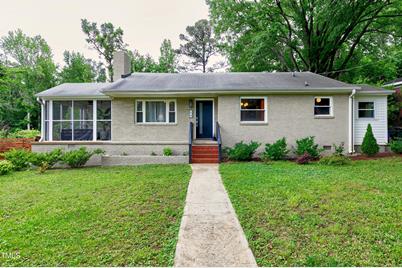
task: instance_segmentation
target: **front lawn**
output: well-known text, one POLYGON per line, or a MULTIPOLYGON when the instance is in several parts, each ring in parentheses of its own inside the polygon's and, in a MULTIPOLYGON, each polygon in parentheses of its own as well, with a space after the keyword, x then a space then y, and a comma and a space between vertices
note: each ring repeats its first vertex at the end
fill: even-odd
POLYGON ((303 166, 288 162, 279 162, 271 164, 255 163, 245 163, 223 164, 220 168, 225 186, 229 194, 252 250, 260 266, 402 266, 402 158, 377 160, 353 162, 351 166, 339 167, 331 167, 312 164, 303 166))
POLYGON ((51 170, 41 175, 34 171, 16 172, 7 176, 0 177, 0 266, 171 266, 173 262, 176 242, 191 170, 188 165, 149 165, 136 167, 90 168, 69 170, 51 170))

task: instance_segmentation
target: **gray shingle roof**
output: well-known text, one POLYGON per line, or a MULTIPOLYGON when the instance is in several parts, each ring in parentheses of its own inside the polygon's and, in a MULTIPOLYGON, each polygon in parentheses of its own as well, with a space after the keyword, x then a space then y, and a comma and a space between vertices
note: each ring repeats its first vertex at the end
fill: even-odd
POLYGON ((294 73, 286 72, 278 72, 276 73, 175 73, 136 73, 112 83, 69 83, 63 84, 37 94, 38 97, 48 98, 89 97, 96 97, 117 96, 126 94, 130 94, 174 92, 184 93, 199 92, 233 92, 256 91, 304 92, 337 91, 343 91, 347 92, 352 89, 356 89, 370 93, 382 93, 386 90, 365 85, 353 85, 342 82, 310 72, 298 72, 294 73))
POLYGON ((391 90, 387 90, 383 88, 377 87, 371 85, 363 84, 359 84, 355 86, 361 88, 357 91, 363 93, 378 93, 391 94, 395 91, 391 90))
POLYGON ((65 83, 49 89, 45 91, 41 92, 36 95, 38 97, 87 97, 106 96, 100 90, 111 83, 65 83))
POLYGON ((109 85, 102 90, 106 94, 110 93, 129 92, 167 92, 172 91, 176 92, 197 91, 233 91, 256 90, 298 90, 331 89, 329 88, 338 89, 343 88, 347 89, 353 87, 351 85, 310 72, 296 72, 294 76, 288 72, 279 72, 275 73, 182 73, 164 74, 156 73, 136 73, 126 78, 117 81, 109 85))

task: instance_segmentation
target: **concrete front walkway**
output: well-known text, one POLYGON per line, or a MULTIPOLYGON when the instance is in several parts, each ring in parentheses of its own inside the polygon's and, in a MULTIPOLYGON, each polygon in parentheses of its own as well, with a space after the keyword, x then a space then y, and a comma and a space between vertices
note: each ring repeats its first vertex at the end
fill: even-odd
POLYGON ((175 266, 257 266, 257 265, 231 203, 222 183, 217 164, 192 164, 193 173, 189 185, 184 212, 180 227, 178 243, 176 249, 175 262, 175 266))

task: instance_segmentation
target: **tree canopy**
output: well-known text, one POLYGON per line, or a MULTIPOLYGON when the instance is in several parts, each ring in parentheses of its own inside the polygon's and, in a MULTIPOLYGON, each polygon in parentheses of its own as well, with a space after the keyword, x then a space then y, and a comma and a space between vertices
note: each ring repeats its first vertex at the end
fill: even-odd
POLYGON ((45 40, 39 35, 31 37, 26 35, 20 30, 10 32, 0 40, 0 50, 3 57, 0 67, 0 128, 24 128, 31 125, 38 126, 39 108, 36 102, 35 94, 52 87, 56 84, 57 73, 56 66, 53 61, 53 56, 50 48, 45 40))
POLYGON ((401 24, 402 4, 401 0, 358 0, 354 1, 344 0, 274 0, 270 1, 256 0, 252 1, 246 0, 227 1, 223 0, 208 0, 212 22, 215 28, 215 32, 221 37, 221 46, 228 56, 233 71, 270 71, 274 70, 289 71, 310 71, 332 77, 339 77, 343 70, 355 65, 361 58, 375 50, 393 43, 401 42, 401 24))
POLYGON ((100 57, 106 62, 106 66, 108 71, 109 81, 113 83, 113 65, 112 65, 114 53, 120 50, 124 50, 127 46, 123 40, 123 30, 119 27, 116 28, 112 23, 102 23, 99 28, 96 22, 90 22, 86 19, 81 19, 81 26, 82 30, 87 36, 86 40, 90 47, 98 52, 100 57))
POLYGON ((59 75, 60 83, 65 83, 72 82, 76 83, 83 82, 106 82, 106 73, 102 63, 98 63, 90 59, 86 58, 80 53, 65 51, 64 54, 64 59, 65 65, 62 69, 59 75))
POLYGON ((172 73, 177 72, 178 68, 177 55, 174 49, 172 48, 171 41, 165 38, 162 43, 160 49, 160 56, 158 62, 153 59, 149 54, 142 55, 136 50, 128 52, 130 59, 131 57, 132 72, 139 72, 162 73, 172 73))
POLYGON ((212 27, 208 20, 203 19, 198 21, 192 26, 187 26, 186 30, 186 34, 180 34, 179 39, 184 42, 178 50, 179 54, 186 56, 190 59, 190 62, 186 63, 186 69, 190 70, 194 70, 201 69, 204 73, 208 71, 207 67, 210 57, 214 55, 217 51, 217 43, 213 35, 212 27))

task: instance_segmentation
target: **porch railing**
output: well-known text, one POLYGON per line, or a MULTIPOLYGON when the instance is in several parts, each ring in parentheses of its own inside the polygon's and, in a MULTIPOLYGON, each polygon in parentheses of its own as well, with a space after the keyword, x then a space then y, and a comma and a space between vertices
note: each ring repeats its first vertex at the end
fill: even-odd
POLYGON ((218 122, 216 122, 216 137, 218 145, 218 154, 219 164, 222 160, 222 141, 220 129, 220 126, 218 122))
POLYGON ((193 122, 190 122, 189 125, 189 154, 188 152, 189 158, 189 162, 191 165, 192 161, 192 152, 193 136, 193 122))

